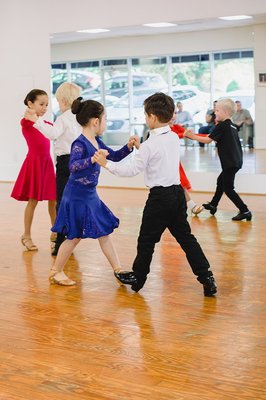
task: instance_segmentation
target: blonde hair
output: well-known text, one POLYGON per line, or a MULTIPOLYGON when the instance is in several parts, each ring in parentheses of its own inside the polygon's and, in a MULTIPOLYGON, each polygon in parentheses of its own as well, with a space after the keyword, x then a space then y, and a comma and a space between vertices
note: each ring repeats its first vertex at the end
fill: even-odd
POLYGON ((232 99, 228 98, 222 98, 218 100, 217 105, 218 105, 225 111, 230 115, 230 118, 236 111, 236 105, 234 101, 232 99))
POLYGON ((66 106, 70 108, 74 100, 80 96, 81 88, 77 85, 73 83, 65 82, 60 85, 57 89, 55 93, 55 96, 58 101, 60 100, 62 101, 63 100, 66 104, 66 106))

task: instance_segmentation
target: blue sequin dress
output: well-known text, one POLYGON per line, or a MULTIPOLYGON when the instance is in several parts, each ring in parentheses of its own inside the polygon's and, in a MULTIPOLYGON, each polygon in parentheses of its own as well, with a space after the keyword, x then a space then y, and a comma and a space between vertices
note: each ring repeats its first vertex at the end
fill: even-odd
MULTIPOLYGON (((91 158, 97 149, 93 145, 82 133, 72 144, 69 166, 70 172, 70 176, 64 191, 63 195, 54 225, 51 230, 57 232, 64 234, 68 239, 79 238, 97 238, 108 235, 119 225, 119 220, 100 199, 97 193, 96 189, 100 172, 100 166, 96 163, 91 163, 91 158)), ((126 145, 119 150, 116 151, 106 146, 100 138, 96 137, 99 149, 106 149, 109 153, 107 159, 116 162, 122 160, 131 152, 126 145)))

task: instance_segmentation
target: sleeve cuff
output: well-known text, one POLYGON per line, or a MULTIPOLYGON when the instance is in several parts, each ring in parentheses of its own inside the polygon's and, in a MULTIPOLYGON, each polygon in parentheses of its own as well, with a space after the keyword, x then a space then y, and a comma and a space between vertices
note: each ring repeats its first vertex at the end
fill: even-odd
POLYGON ((39 117, 37 121, 33 123, 33 126, 39 128, 37 127, 42 127, 44 124, 43 119, 42 121, 39 117))

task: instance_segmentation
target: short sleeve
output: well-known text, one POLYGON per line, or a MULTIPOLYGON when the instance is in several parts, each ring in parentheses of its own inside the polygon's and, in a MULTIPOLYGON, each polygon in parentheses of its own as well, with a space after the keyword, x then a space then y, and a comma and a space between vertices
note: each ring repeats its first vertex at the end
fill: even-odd
POLYGON ((209 139, 210 138, 216 142, 219 142, 221 139, 223 135, 224 131, 224 128, 221 123, 216 125, 209 135, 209 139))

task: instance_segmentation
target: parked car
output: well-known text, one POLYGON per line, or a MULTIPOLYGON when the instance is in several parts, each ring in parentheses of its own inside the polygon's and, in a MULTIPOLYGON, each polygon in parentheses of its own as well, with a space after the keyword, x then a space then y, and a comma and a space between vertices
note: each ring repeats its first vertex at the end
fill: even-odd
MULTIPOLYGON (((129 134, 136 134, 140 136, 141 140, 145 140, 148 129, 145 122, 143 103, 146 98, 156 92, 158 88, 151 88, 149 89, 139 89, 134 91, 133 98, 133 116, 131 124, 129 118, 129 95, 127 94, 121 97, 113 106, 109 108, 107 118, 107 131, 106 136, 109 144, 122 144, 127 136, 128 139, 129 134)), ((172 90, 172 96, 175 102, 182 101, 185 110, 189 111, 193 117, 202 110, 206 111, 209 101, 209 94, 199 91, 196 87, 187 85, 185 86, 175 86, 172 90)), ((159 90, 165 93, 169 92, 166 87, 159 90)))
POLYGON ((156 89, 142 89, 134 92, 133 97, 133 120, 130 124, 129 115, 129 95, 127 94, 121 97, 113 106, 108 109, 107 116, 107 131, 105 135, 105 140, 109 145, 116 144, 118 145, 124 143, 128 138, 130 134, 137 134, 142 140, 144 139, 148 129, 146 125, 145 120, 143 104, 144 100, 151 95, 156 92, 156 89))
MULTIPOLYGON (((57 100, 56 99, 53 95, 51 101, 52 105, 53 121, 55 121, 57 117, 61 114, 57 100)), ((108 96, 108 94, 105 98, 105 106, 108 111, 108 108, 114 105, 114 104, 120 99, 114 96, 108 96)), ((82 95, 83 99, 86 100, 90 99, 95 100, 102 103, 102 101, 101 96, 97 95, 91 96, 87 98, 88 97, 82 95)))
MULTIPOLYGON (((158 89, 159 90, 167 86, 166 82, 160 74, 152 73, 140 73, 132 75, 133 85, 133 90, 148 88, 158 89)), ((120 74, 105 80, 105 95, 112 95, 117 97, 121 97, 128 93, 128 74, 120 74)), ((90 95, 101 94, 102 88, 100 84, 99 86, 93 89, 89 89, 83 92, 83 95, 90 96, 90 95)))
POLYGON ((191 114, 192 118, 194 115, 207 108, 210 100, 210 94, 200 91, 196 86, 190 85, 177 85, 172 88, 172 96, 175 102, 181 101, 183 104, 183 109, 191 114))
POLYGON ((105 97, 105 101, 102 101, 101 95, 97 94, 92 95, 88 95, 84 92, 82 92, 81 95, 82 96, 84 100, 94 100, 99 102, 105 105, 106 108, 114 106, 114 105, 119 99, 118 97, 110 95, 106 95, 105 97))
MULTIPOLYGON (((75 83, 83 89, 93 88, 99 85, 100 81, 100 77, 96 74, 88 71, 71 70, 70 73, 70 78, 71 82, 75 83)), ((68 81, 68 72, 64 70, 57 74, 53 75, 51 79, 52 83, 52 93, 54 94, 59 86, 63 83, 68 81)))

